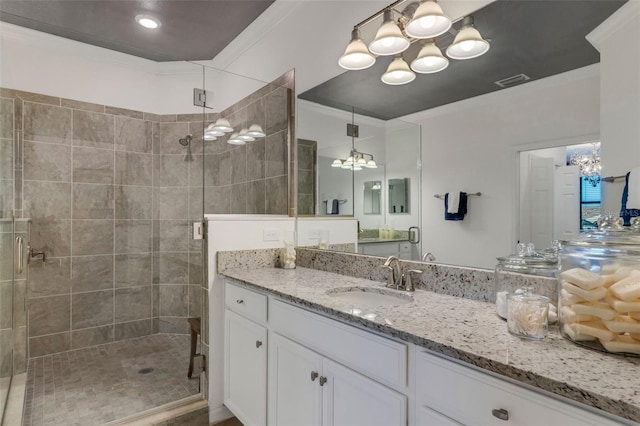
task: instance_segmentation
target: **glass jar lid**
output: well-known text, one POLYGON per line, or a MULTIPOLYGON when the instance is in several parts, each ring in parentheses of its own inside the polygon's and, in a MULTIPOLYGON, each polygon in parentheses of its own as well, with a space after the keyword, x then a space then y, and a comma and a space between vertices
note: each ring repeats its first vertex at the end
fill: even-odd
POLYGON ((554 242, 554 246, 546 250, 542 253, 536 251, 533 243, 519 243, 516 247, 516 253, 506 256, 497 258, 499 264, 509 269, 519 270, 521 272, 531 269, 552 269, 556 268, 558 264, 557 251, 557 242, 554 242))
POLYGON ((560 247, 587 248, 599 248, 613 251, 636 252, 640 254, 640 217, 633 218, 630 227, 624 227, 622 218, 619 218, 609 215, 598 218, 598 229, 583 233, 578 237, 570 241, 561 241, 560 247))

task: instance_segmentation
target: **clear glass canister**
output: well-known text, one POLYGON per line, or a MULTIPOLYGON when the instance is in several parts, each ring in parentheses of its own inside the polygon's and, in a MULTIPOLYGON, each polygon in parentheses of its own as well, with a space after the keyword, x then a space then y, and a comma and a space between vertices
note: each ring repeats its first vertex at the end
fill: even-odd
POLYGON ((579 344, 608 352, 625 354, 640 355, 640 220, 636 217, 631 227, 622 227, 622 219, 609 216, 599 221, 599 229, 585 234, 574 240, 560 243, 560 270, 558 284, 559 325, 562 336, 579 344))
MULTIPOLYGON (((497 258, 498 262, 495 268, 496 306, 497 313, 502 319, 507 319, 507 298, 509 294, 522 294, 526 292, 546 297, 553 301, 557 300, 557 282, 558 260, 555 249, 549 249, 542 253, 536 251, 532 243, 519 243, 516 248, 516 253, 508 256, 497 258)), ((555 313, 555 305, 551 309, 555 313)), ((549 322, 554 322, 552 317, 549 322)))

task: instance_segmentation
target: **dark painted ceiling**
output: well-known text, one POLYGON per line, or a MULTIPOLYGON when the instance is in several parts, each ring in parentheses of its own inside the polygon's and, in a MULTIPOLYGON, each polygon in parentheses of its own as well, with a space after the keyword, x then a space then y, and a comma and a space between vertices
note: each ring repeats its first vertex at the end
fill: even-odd
POLYGON ((69 0, 0 0, 0 20, 10 23, 82 42, 156 61, 208 60, 213 58, 265 10, 274 0, 70 0, 69 0), (145 29, 136 23, 135 16, 139 14, 149 14, 161 20, 161 28, 154 30, 145 29))
MULTIPOLYGON (((450 60, 449 68, 435 74, 418 74, 414 82, 401 86, 390 86, 379 81, 393 57, 379 57, 373 67, 359 71, 348 71, 301 94, 300 98, 328 106, 349 111, 354 107, 357 113, 385 120, 391 119, 495 91, 502 89, 493 82, 522 73, 530 77, 532 81, 599 62, 599 53, 584 37, 624 4, 626 0, 498 0, 473 14, 476 26, 485 39, 491 39, 491 49, 483 56, 473 59, 461 61, 450 60)), ((409 64, 418 54, 419 43, 413 43, 409 50, 404 53, 405 59, 409 64)), ((449 32, 438 38, 437 43, 443 50, 452 42, 454 36, 449 32)), ((336 61, 342 52, 336 52, 336 61)), ((459 29, 460 21, 453 28, 459 29)))

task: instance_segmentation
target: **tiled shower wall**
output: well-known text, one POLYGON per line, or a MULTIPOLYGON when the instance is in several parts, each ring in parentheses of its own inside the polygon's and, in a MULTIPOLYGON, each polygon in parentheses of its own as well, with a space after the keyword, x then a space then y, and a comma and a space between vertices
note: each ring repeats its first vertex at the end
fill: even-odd
POLYGON ((28 270, 29 348, 31 357, 159 332, 188 333, 187 317, 204 315, 205 331, 207 291, 203 275, 202 242, 191 240, 191 220, 199 220, 204 213, 248 213, 287 214, 289 193, 288 180, 292 91, 277 85, 269 85, 219 114, 159 115, 0 88, 0 101, 15 104, 16 139, 23 175, 16 173, 16 215, 32 219, 31 245, 47 252, 47 262, 33 261, 28 270), (203 117, 206 124, 223 115, 237 129, 259 122, 267 133, 266 137, 240 147, 227 144, 226 137, 202 144, 203 117), (194 135, 188 149, 177 142, 188 134, 194 135))

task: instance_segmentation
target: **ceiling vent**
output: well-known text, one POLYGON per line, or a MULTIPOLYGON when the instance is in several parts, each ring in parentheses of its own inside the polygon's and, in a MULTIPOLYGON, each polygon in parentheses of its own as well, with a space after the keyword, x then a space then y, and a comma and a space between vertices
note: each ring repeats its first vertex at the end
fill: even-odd
POLYGON ((530 77, 524 74, 519 74, 509 77, 505 78, 497 81, 494 83, 502 88, 508 88, 525 82, 531 79, 530 77))

